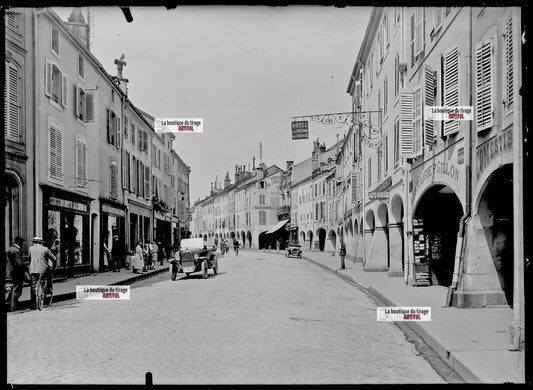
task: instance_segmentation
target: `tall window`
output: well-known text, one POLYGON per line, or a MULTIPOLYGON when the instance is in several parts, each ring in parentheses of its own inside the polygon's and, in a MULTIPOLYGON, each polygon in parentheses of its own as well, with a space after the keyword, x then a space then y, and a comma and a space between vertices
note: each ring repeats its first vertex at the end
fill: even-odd
POLYGON ((265 195, 259 195, 259 204, 261 205, 265 205, 265 195))
POLYGON ((131 127, 131 142, 134 147, 136 143, 136 128, 134 124, 132 122, 131 127))
POLYGON ((45 80, 45 92, 46 96, 50 97, 53 103, 57 104, 58 108, 64 107, 68 107, 68 79, 67 75, 62 73, 58 65, 46 59, 45 80))
POLYGON ((259 225, 266 225, 266 211, 262 210, 260 210, 259 213, 259 225))
POLYGON ((51 35, 51 52, 57 56, 59 56, 60 52, 59 30, 56 26, 52 26, 51 35))
POLYGON ((76 139, 76 148, 75 152, 76 156, 75 162, 76 178, 76 187, 80 189, 86 189, 87 183, 87 140, 79 135, 76 139))
POLYGON ((49 170, 48 168, 49 175, 49 179, 55 181, 62 183, 63 181, 63 132, 62 128, 55 124, 50 124, 49 131, 49 152, 48 156, 49 170))
POLYGON ((84 79, 84 59, 82 55, 83 54, 78 54, 78 76, 82 79, 84 79))
POLYGON ((389 148, 388 141, 388 135, 385 135, 383 139, 383 162, 384 168, 383 166, 385 178, 387 176, 388 170, 388 157, 389 159, 388 152, 389 148))
POLYGON ((399 119, 396 119, 395 123, 394 124, 394 130, 393 155, 394 163, 395 165, 399 163, 400 153, 400 124, 399 119))
POLYGON ((20 72, 18 67, 12 62, 6 63, 5 64, 6 75, 4 93, 4 121, 4 134, 6 138, 17 142, 20 140, 21 130, 21 92, 20 72))

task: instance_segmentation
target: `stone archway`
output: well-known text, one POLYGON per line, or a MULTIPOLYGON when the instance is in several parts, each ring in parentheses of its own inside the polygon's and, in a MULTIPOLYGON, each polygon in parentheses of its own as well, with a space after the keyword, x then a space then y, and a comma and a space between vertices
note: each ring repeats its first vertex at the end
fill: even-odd
POLYGON ((317 237, 318 237, 319 247, 318 249, 321 251, 324 251, 326 238, 326 230, 323 228, 319 228, 316 233, 317 237))
POLYGON ((491 298, 501 304, 513 305, 514 270, 513 239, 514 232, 513 227, 513 169, 512 164, 506 164, 497 169, 489 176, 479 197, 477 208, 477 219, 473 220, 473 229, 480 231, 471 240, 472 249, 468 256, 475 259, 469 262, 474 275, 488 272, 493 274, 489 281, 489 277, 485 276, 486 282, 493 284, 492 291, 502 291, 504 297, 495 297, 491 298), (484 271, 474 269, 482 267, 484 271))
POLYGON ((305 245, 306 237, 305 233, 306 232, 302 231, 300 233, 300 244, 302 248, 303 249, 305 245))
POLYGON ((428 264, 432 283, 447 287, 451 285, 454 270, 456 245, 460 219, 463 214, 463 207, 456 193, 449 186, 442 184, 433 184, 424 191, 414 208, 413 219, 413 229, 414 235, 413 239, 415 263, 423 263, 428 264))
POLYGON ((329 231, 328 236, 328 241, 329 239, 331 243, 333 248, 333 251, 337 250, 336 249, 337 235, 333 229, 329 231))
POLYGON ((404 243, 403 224, 404 212, 403 201, 400 195, 395 195, 390 202, 389 219, 388 227, 389 237, 390 265, 389 276, 403 276, 405 268, 404 259, 404 243))
POLYGON ((307 233, 307 235, 309 242, 309 250, 313 250, 313 233, 310 229, 307 233))
POLYGON ((244 249, 245 247, 245 240, 246 236, 244 231, 241 231, 240 235, 241 241, 241 249, 244 249))
POLYGON ((369 254, 371 249, 371 245, 375 228, 375 217, 373 209, 368 209, 365 215, 364 234, 364 249, 365 247, 363 258, 363 264, 366 268, 368 261, 369 254))
POLYGON ((246 234, 246 235, 248 246, 251 250, 252 242, 252 235, 250 231, 249 230, 246 234))

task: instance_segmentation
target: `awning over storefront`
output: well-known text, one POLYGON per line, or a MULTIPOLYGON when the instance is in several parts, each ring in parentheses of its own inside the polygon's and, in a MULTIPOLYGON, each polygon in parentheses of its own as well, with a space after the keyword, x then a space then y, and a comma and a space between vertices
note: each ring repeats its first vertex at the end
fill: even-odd
POLYGON ((289 219, 287 219, 285 220, 279 221, 275 226, 266 232, 266 234, 271 234, 276 232, 280 229, 282 228, 288 223, 289 219))

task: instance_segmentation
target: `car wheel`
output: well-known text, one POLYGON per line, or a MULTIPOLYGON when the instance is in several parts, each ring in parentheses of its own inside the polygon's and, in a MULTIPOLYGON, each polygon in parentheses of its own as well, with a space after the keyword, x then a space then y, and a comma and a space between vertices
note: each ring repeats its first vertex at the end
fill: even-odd
POLYGON ((213 270, 215 275, 219 274, 218 273, 218 260, 216 259, 214 263, 213 270))
POLYGON ((169 267, 170 275, 172 281, 175 281, 177 276, 177 273, 176 268, 172 262, 169 267))
POLYGON ((202 261, 201 268, 202 275, 204 279, 207 279, 208 275, 208 269, 207 260, 203 260, 205 261, 202 261))

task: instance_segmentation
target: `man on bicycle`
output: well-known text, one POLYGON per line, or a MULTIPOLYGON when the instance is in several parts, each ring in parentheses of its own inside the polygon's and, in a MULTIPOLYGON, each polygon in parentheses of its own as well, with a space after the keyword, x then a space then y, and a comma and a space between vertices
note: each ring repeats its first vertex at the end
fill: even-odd
POLYGON ((40 283, 43 278, 45 282, 45 292, 52 292, 52 280, 47 276, 51 269, 53 269, 56 261, 56 258, 48 248, 43 245, 43 239, 39 237, 33 237, 33 244, 29 249, 29 257, 30 263, 29 270, 31 277, 31 310, 36 309, 36 289, 37 283, 40 283))

